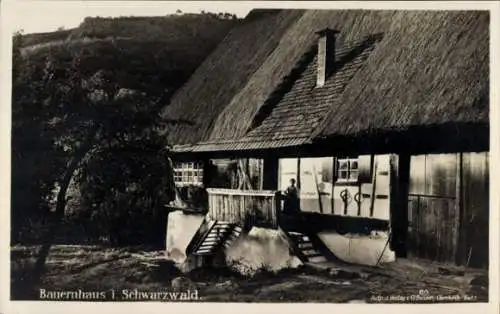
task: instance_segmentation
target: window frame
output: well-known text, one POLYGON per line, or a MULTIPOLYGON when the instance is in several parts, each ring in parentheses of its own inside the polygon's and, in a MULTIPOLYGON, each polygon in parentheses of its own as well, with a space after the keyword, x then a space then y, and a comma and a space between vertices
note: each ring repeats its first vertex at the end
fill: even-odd
POLYGON ((359 157, 346 157, 344 158, 337 158, 336 165, 336 182, 341 183, 355 183, 359 181, 359 157), (348 166, 346 168, 342 168, 341 165, 342 163, 348 166), (356 167, 352 167, 355 163, 356 167), (344 172, 345 176, 342 175, 344 172), (352 175, 355 174, 355 176, 352 175))
POLYGON ((188 162, 178 162, 174 163, 173 167, 174 179, 174 184, 179 187, 186 186, 203 186, 203 162, 196 162, 190 161, 188 162))

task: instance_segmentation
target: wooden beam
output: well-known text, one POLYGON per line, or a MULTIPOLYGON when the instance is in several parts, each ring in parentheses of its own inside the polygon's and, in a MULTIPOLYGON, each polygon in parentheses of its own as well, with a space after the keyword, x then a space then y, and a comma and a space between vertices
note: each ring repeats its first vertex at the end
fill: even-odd
POLYGON ((300 192, 301 186, 301 177, 300 173, 301 169, 301 158, 297 158, 297 175, 296 182, 297 188, 300 192))
POLYGON ((394 171, 391 171, 392 175, 393 189, 391 192, 391 209, 390 218, 392 233, 391 249, 395 251, 397 257, 407 257, 408 211, 408 200, 410 173, 410 166, 411 156, 408 154, 400 154, 397 158, 397 164, 394 164, 394 171))
POLYGON ((278 190, 278 178, 279 160, 276 156, 269 154, 264 157, 263 162, 263 175, 262 179, 263 183, 262 184, 263 190, 278 190))
POLYGON ((456 194, 455 211, 457 219, 456 218, 456 223, 458 223, 458 233, 456 237, 456 243, 457 241, 456 249, 455 262, 459 265, 463 265, 466 261, 466 239, 467 219, 463 204, 463 166, 464 162, 463 153, 459 153, 458 156, 457 168, 456 181, 456 194))

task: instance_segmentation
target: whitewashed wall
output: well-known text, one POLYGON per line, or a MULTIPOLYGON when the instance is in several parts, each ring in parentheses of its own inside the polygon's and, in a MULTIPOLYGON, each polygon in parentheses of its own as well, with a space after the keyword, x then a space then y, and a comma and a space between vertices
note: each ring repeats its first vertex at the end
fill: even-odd
POLYGON ((380 257, 380 264, 395 261, 395 252, 390 249, 390 244, 386 245, 388 236, 387 232, 378 232, 368 236, 351 234, 341 235, 335 232, 326 231, 318 233, 318 236, 329 249, 334 254, 340 259, 346 262, 364 265, 375 266, 380 257))
POLYGON ((186 249, 195 234, 203 222, 204 215, 187 215, 180 211, 169 212, 167 227, 166 244, 166 252, 167 258, 177 263, 183 263, 186 259, 186 249))

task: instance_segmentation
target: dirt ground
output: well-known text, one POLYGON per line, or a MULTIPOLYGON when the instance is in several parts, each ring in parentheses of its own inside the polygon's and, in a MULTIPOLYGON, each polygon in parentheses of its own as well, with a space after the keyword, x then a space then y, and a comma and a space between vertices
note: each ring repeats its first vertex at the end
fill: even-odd
MULTIPOLYGON (((52 291, 80 291, 80 298, 83 292, 101 291, 105 296, 105 300, 145 301, 149 300, 178 301, 249 302, 321 302, 344 303, 447 302, 488 302, 488 279, 486 270, 466 269, 415 260, 400 259, 395 262, 377 267, 366 267, 346 264, 336 265, 330 263, 315 265, 305 265, 296 269, 285 269, 276 273, 260 272, 251 277, 246 277, 227 269, 198 269, 186 274, 179 273, 172 263, 164 260, 162 251, 149 251, 142 248, 105 248, 93 246, 57 245, 51 249, 42 283, 36 290, 40 292, 39 298, 43 298, 42 294, 52 291), (183 299, 170 292, 186 292, 183 299)), ((11 299, 30 299, 34 296, 27 296, 22 280, 22 275, 34 261, 35 247, 17 246, 11 248, 11 299)), ((64 294, 56 297, 64 298, 64 294)))

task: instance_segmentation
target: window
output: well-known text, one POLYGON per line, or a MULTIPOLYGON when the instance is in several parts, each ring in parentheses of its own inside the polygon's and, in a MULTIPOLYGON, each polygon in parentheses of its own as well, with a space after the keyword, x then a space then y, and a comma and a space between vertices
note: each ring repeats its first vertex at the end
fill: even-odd
POLYGON ((174 164, 174 181, 177 186, 196 185, 202 185, 203 179, 203 164, 199 162, 183 162, 174 164))
POLYGON ((338 181, 341 182, 356 182, 358 179, 359 170, 358 163, 358 159, 356 158, 346 158, 344 159, 338 159, 337 166, 338 164, 337 171, 338 181))

